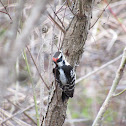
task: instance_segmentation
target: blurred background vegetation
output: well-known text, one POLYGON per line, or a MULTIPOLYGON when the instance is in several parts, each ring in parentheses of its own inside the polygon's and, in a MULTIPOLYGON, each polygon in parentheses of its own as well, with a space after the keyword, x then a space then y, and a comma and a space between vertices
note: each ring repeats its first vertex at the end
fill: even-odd
MULTIPOLYGON (((118 57, 122 54, 123 50, 126 45, 126 0, 113 0, 105 10, 104 9, 110 1, 102 0, 101 2, 100 0, 95 2, 94 9, 93 8, 91 27, 95 22, 95 25, 90 29, 88 37, 84 49, 84 53, 77 68, 76 74, 78 79, 101 67, 103 65, 118 57), (104 13, 101 15, 102 11, 104 13)), ((12 68, 14 68, 8 72, 8 76, 2 80, 0 80, 1 99, 0 100, 0 122, 18 112, 27 108, 33 105, 30 109, 22 112, 6 122, 6 125, 11 126, 16 126, 29 125, 36 126, 36 118, 34 105, 33 92, 34 89, 37 98, 40 120, 45 108, 41 108, 42 102, 46 106, 48 97, 48 93, 46 88, 41 80, 35 65, 27 49, 25 47, 17 58, 16 62, 12 68), (9 84, 3 83, 3 81, 9 81, 9 84), (40 98, 41 96, 44 99, 41 103, 40 98), (43 96, 40 95, 43 90, 44 92, 43 96), (28 69, 30 69, 30 74, 28 70, 28 69), (31 83, 31 77, 32 81, 33 85, 31 83)), ((75 92, 73 98, 69 100, 67 114, 67 118, 64 126, 91 126, 91 125, 97 114, 108 93, 111 86, 117 70, 121 60, 119 57, 118 59, 104 68, 93 74, 92 74, 76 84, 75 92)), ((48 80, 52 79, 52 71, 53 65, 51 57, 57 50, 61 44, 63 37, 63 35, 59 29, 57 28, 49 17, 47 13, 43 13, 41 17, 39 22, 33 29, 29 37, 29 41, 27 47, 29 48, 32 55, 45 82, 51 85, 48 80)), ((11 33, 11 29, 16 12, 19 0, 0 0, 0 70, 0 77, 6 71, 2 71, 2 60, 7 60, 7 57, 3 55, 3 51, 2 49, 7 47, 9 36, 11 33)), ((126 96, 124 92, 123 94, 113 98, 109 108, 104 115, 103 122, 103 126, 126 126, 126 96)), ((54 11, 58 16, 63 23, 66 28, 72 18, 72 14, 69 9, 65 1, 61 0, 54 0, 47 4, 48 11, 58 23, 59 21, 55 16, 54 11)), ((33 0, 26 0, 22 11, 19 23, 17 37, 22 30, 24 23, 27 19, 34 5, 35 1, 33 0)), ((126 88, 126 73, 125 71, 123 77, 116 91, 118 93, 126 88)), ((70 7, 73 3, 69 0, 70 7)), ((8 66, 5 67, 9 68, 10 67, 8 62, 8 66)), ((8 54, 10 53, 8 50, 8 54)))

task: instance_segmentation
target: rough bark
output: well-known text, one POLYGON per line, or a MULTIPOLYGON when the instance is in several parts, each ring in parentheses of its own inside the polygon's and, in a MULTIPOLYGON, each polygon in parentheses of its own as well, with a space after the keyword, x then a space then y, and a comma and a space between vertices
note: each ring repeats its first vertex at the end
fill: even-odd
POLYGON ((73 66, 77 65, 79 62, 79 60, 81 56, 83 53, 84 49, 84 45, 87 38, 89 27, 90 29, 90 20, 92 16, 92 9, 94 1, 95 0, 78 0, 75 7, 78 11, 77 16, 74 16, 74 17, 69 26, 69 27, 66 32, 63 43, 63 51, 68 62, 73 66))
MULTIPOLYGON (((90 26, 90 22, 94 0, 77 0, 75 4, 74 10, 73 13, 77 12, 76 13, 73 18, 64 36, 63 44, 62 49, 68 62, 74 67, 79 63, 79 60, 83 52, 84 45, 87 38, 88 32, 90 26)), ((61 97, 61 90, 57 85, 57 89, 56 90, 55 85, 54 82, 52 88, 51 86, 49 97, 47 111, 45 117, 44 116, 42 122, 41 126, 62 126, 64 122, 66 117, 66 112, 68 99, 63 104, 61 97)))

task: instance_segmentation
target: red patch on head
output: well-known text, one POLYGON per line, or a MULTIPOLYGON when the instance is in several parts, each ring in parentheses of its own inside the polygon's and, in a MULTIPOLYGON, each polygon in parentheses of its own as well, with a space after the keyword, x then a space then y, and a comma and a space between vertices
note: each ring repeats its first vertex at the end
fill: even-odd
POLYGON ((54 58, 53 56, 53 61, 56 62, 57 62, 58 58, 54 58))

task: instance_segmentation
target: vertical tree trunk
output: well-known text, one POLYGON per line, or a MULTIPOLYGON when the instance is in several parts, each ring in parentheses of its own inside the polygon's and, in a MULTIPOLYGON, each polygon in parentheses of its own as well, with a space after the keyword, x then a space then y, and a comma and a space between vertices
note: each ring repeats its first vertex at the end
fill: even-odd
MULTIPOLYGON (((68 62, 74 67, 79 63, 79 60, 83 52, 83 48, 86 40, 87 39, 88 31, 90 27, 90 22, 94 0, 76 0, 73 13, 76 12, 64 36, 63 44, 62 49, 65 56, 68 62)), ((61 90, 57 85, 57 89, 56 90, 55 85, 54 82, 52 87, 51 87, 48 101, 48 105, 46 114, 43 118, 41 126, 62 126, 65 120, 66 116, 67 102, 69 100, 66 100, 63 104, 61 97, 61 90)))

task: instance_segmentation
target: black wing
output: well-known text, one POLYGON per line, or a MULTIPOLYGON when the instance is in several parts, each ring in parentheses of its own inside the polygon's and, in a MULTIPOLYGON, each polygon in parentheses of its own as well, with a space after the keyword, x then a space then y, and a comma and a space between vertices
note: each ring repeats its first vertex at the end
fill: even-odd
POLYGON ((67 100, 69 97, 73 97, 75 85, 75 73, 73 67, 72 67, 69 65, 64 65, 60 68, 56 67, 53 69, 53 73, 56 80, 63 92, 62 93, 62 99, 64 102, 66 98, 67 100), (62 84, 59 77, 60 75, 59 69, 63 69, 64 72, 67 78, 67 83, 64 85, 62 84))
POLYGON ((67 77, 67 85, 66 83, 63 87, 63 92, 69 97, 73 97, 75 84, 75 73, 73 67, 69 65, 66 65, 62 66, 62 68, 63 69, 65 74, 67 77))
POLYGON ((60 72, 59 74, 59 69, 60 68, 57 67, 53 68, 53 73, 55 78, 58 83, 62 83, 61 82, 59 78, 60 72))

